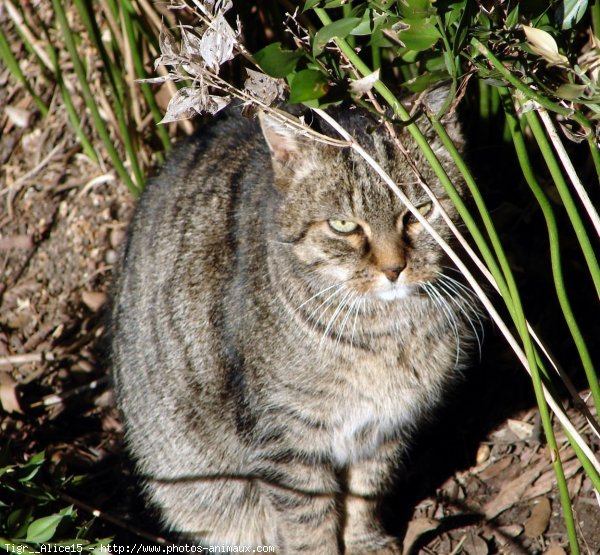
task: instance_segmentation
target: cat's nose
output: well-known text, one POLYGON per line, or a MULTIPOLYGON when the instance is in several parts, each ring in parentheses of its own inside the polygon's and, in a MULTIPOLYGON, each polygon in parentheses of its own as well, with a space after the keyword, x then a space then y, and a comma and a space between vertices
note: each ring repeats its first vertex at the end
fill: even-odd
POLYGON ((405 266, 394 266, 392 267, 388 267, 381 270, 390 282, 395 282, 398 278, 405 266))

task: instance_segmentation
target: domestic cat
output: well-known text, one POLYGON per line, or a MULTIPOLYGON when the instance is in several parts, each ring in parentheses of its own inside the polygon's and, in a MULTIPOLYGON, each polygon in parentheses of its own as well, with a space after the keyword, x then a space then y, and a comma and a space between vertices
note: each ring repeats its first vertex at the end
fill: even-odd
MULTIPOLYGON (((473 336, 474 297, 451 271, 443 251, 377 175, 352 150, 318 142, 264 113, 259 121, 241 117, 233 107, 176 149, 160 175, 147 184, 132 221, 114 297, 112 351, 115 386, 126 429, 127 442, 149 495, 171 529, 202 545, 276 546, 278 554, 400 554, 396 541, 386 535, 377 517, 378 503, 391 485, 395 469, 411 435, 438 402, 448 384, 460 371, 473 336)), ((451 233, 380 121, 363 109, 339 109, 333 116, 375 157, 439 234, 452 244, 451 233)), ((456 210, 405 129, 398 129, 399 137, 450 217, 456 221, 456 210)), ((426 121, 418 121, 459 190, 463 187, 445 151, 426 121)), ((321 122, 322 133, 336 134, 321 122)), ((458 141, 457 123, 450 123, 458 141)))

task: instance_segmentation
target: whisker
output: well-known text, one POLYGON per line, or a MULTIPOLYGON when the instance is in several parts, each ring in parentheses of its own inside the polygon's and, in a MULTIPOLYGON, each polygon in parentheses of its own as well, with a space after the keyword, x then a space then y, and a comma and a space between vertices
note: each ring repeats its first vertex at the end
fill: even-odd
POLYGON ((330 290, 335 287, 340 286, 340 288, 344 285, 342 284, 335 283, 335 284, 329 286, 321 290, 298 306, 295 310, 296 311, 300 310, 300 309, 312 300, 330 290))
POLYGON ((358 301, 356 305, 356 308, 354 318, 350 343, 350 346, 353 347, 354 338, 356 329, 356 326, 361 304, 363 304, 363 311, 366 305, 366 300, 363 296, 362 300, 359 296, 357 299, 358 301))
POLYGON ((440 309, 446 320, 452 329, 456 340, 456 354, 455 365, 458 366, 461 351, 460 346, 460 338, 455 316, 451 308, 445 299, 432 283, 424 283, 422 286, 428 294, 430 298, 440 309))
MULTIPOLYGON (((485 316, 481 308, 477 295, 463 284, 443 274, 439 274, 439 283, 448 291, 452 293, 463 301, 467 308, 461 307, 466 318, 471 321, 471 325, 473 326, 471 314, 476 318, 481 334, 481 341, 477 338, 478 342, 482 343, 485 335, 485 327, 483 323, 485 316), (466 309, 471 313, 467 314, 466 309)), ((478 333, 474 330, 476 334, 478 333)))
MULTIPOLYGON (((458 309, 462 313, 472 329, 478 345, 478 349, 480 360, 482 355, 482 341, 479 336, 478 332, 469 312, 463 305, 456 300, 452 294, 453 292, 466 303, 470 308, 470 304, 454 289, 447 283, 443 281, 438 281, 440 294, 445 294, 447 297, 458 309)), ((483 335, 483 325, 479 317, 474 313, 477 319, 483 335)))
POLYGON ((340 312, 343 308, 346 303, 347 298, 351 295, 352 291, 350 289, 344 296, 336 308, 327 325, 322 336, 320 342, 320 346, 325 339, 338 316, 340 312))
POLYGON ((441 272, 437 272, 438 277, 442 280, 453 284, 467 295, 471 299, 478 301, 478 296, 471 288, 466 286, 465 284, 450 276, 441 272))
POLYGON ((352 293, 347 305, 350 305, 348 309, 344 318, 341 323, 339 332, 338 333, 336 343, 336 348, 338 346, 346 326, 348 320, 353 310, 355 302, 356 302, 358 293, 354 291, 350 292, 352 293))
POLYGON ((326 306, 320 313, 318 318, 316 318, 312 327, 313 331, 317 325, 321 320, 321 318, 327 309, 327 305, 331 305, 331 299, 341 292, 344 288, 344 284, 340 284, 337 289, 309 314, 307 320, 310 321, 314 318, 313 317, 320 308, 326 306))

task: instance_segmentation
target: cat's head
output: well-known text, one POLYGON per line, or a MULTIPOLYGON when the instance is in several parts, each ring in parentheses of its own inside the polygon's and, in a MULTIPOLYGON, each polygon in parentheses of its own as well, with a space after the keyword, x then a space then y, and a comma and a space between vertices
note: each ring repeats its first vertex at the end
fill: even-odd
MULTIPOLYGON (((267 115, 261 115, 261 126, 271 153, 276 186, 282 192, 277 214, 277 230, 280 241, 290 247, 301 272, 322 284, 344 283, 347 288, 371 298, 393 300, 404 297, 417 290, 419 284, 434 280, 445 263, 445 256, 441 248, 423 226, 366 162, 352 150, 322 143, 267 115)), ((337 111, 334 116, 377 161, 387 172, 439 234, 447 240, 451 237, 439 209, 419 184, 419 180, 406 158, 383 125, 367 112, 360 110, 337 111)), ((423 178, 452 218, 456 217, 455 209, 420 151, 405 131, 398 130, 397 134, 404 148, 423 178)), ((425 125, 424 130, 438 156, 450 172, 449 156, 434 137, 433 131, 425 125)), ((330 129, 324 129, 329 136, 336 137, 330 129)))

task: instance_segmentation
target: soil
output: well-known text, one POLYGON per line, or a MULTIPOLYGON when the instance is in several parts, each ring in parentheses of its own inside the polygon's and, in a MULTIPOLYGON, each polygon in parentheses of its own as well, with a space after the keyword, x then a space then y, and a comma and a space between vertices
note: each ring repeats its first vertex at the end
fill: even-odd
MULTIPOLYGON (((104 338, 107 334, 105 315, 112 273, 135 201, 109 167, 101 168, 83 156, 63 110, 55 110, 45 121, 36 116, 31 101, 0 66, 0 106, 18 108, 25 121, 3 110, 0 114, 0 363, 1 388, 0 430, 3 442, 10 439, 21 460, 45 448, 49 461, 64 473, 86 476, 82 484, 63 493, 81 511, 101 511, 96 523, 105 535, 115 535, 117 543, 128 544, 163 535, 150 509, 144 507, 123 448, 121 423, 113 402, 104 338)), ((405 554, 566 554, 568 547, 550 455, 541 434, 530 383, 495 330, 488 329, 482 360, 467 374, 436 419, 420 435, 400 477, 396 491, 384 508, 389 528, 405 540, 405 554)), ((600 511, 593 491, 564 434, 556 428, 584 554, 600 553, 600 511)), ((568 410, 577 426, 597 451, 600 443, 584 425, 584 418, 572 407, 568 410)))

